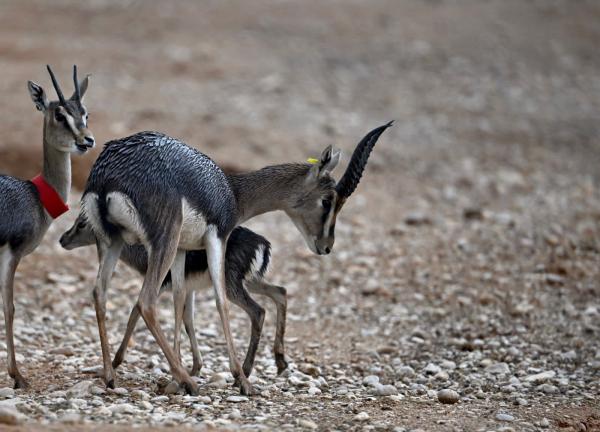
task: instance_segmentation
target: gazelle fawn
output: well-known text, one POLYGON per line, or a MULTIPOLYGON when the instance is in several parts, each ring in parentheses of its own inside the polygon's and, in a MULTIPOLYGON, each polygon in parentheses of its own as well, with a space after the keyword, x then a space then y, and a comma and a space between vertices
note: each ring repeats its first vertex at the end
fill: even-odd
MULTIPOLYGON (((268 240, 246 228, 236 227, 228 238, 225 260, 226 295, 228 300, 242 308, 249 316, 251 323, 251 336, 243 366, 244 373, 248 377, 252 370, 263 327, 265 311, 250 295, 248 291, 269 297, 275 304, 277 312, 275 341, 273 350, 278 372, 283 372, 287 367, 284 352, 284 338, 287 307, 286 288, 273 285, 264 279, 270 260, 270 244, 268 240)), ((194 311, 194 285, 199 283, 206 286, 210 284, 206 251, 202 250, 186 251, 185 268, 185 303, 182 319, 192 347, 193 364, 190 374, 195 376, 202 368, 202 358, 199 351, 193 323, 194 311)), ((60 242, 63 247, 69 250, 80 247, 95 244, 96 239, 84 215, 80 214, 71 228, 61 236, 60 242)), ((148 254, 142 245, 125 245, 119 259, 142 274, 146 273, 148 262, 148 254)), ((135 306, 131 312, 125 334, 112 363, 114 369, 123 362, 128 344, 140 315, 135 306)), ((161 294, 170 288, 171 277, 169 272, 161 287, 161 294)), ((177 354, 180 348, 176 345, 174 348, 177 354)), ((176 335, 175 341, 180 341, 176 335)))
POLYGON ((329 254, 333 246, 336 218, 345 201, 356 188, 373 147, 380 136, 391 122, 372 131, 359 143, 340 182, 336 183, 329 174, 339 162, 340 152, 327 147, 315 164, 286 164, 271 166, 249 173, 226 176, 207 156, 179 141, 156 132, 143 132, 107 143, 92 170, 82 201, 82 210, 96 237, 100 263, 94 296, 103 354, 104 378, 107 385, 114 386, 114 378, 105 326, 106 290, 124 244, 142 244, 148 252, 148 267, 136 307, 166 356, 175 379, 190 392, 196 392, 196 385, 181 364, 179 353, 171 349, 156 319, 156 302, 161 284, 170 270, 175 306, 176 330, 180 329, 186 297, 184 288, 186 251, 206 249, 208 267, 227 344, 231 371, 243 394, 252 394, 252 388, 238 360, 229 327, 228 305, 225 296, 225 251, 227 239, 235 226, 257 215, 281 209, 289 216, 303 236, 309 248, 317 254, 329 254))
POLYGON ((19 371, 15 359, 13 324, 14 314, 13 289, 15 272, 21 259, 36 249, 56 215, 45 203, 39 188, 44 187, 65 209, 71 184, 71 153, 83 154, 94 145, 94 138, 87 125, 87 110, 82 102, 88 87, 89 77, 84 78, 80 84, 77 79, 77 68, 73 68, 74 93, 69 99, 65 98, 52 71, 48 65, 48 69, 59 100, 49 102, 45 90, 39 85, 31 81, 28 82, 28 89, 35 106, 43 115, 43 169, 41 177, 36 177, 36 182, 20 180, 9 176, 0 176, 0 287, 2 291, 8 355, 8 373, 14 380, 14 388, 26 388, 28 384, 19 371))

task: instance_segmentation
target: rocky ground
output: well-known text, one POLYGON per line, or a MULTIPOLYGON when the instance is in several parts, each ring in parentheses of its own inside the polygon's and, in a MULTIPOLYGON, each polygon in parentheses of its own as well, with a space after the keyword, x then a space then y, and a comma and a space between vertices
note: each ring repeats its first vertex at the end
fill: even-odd
MULTIPOLYGON (((125 361, 117 373, 117 390, 106 390, 93 373, 100 364, 100 349, 90 292, 98 264, 93 250, 61 251, 56 239, 74 220, 79 193, 72 196, 74 210, 58 220, 39 249, 21 263, 16 280, 16 339, 19 364, 32 389, 12 391, 4 358, 0 362, 0 423, 19 423, 14 430, 129 430, 130 426, 163 427, 182 424, 205 429, 448 431, 600 431, 600 195, 599 191, 600 61, 597 55, 600 9, 595 1, 354 1, 165 3, 61 0, 0 3, 1 118, 0 171, 27 178, 40 168, 40 121, 25 91, 24 78, 48 85, 42 65, 51 61, 64 77, 73 61, 94 74, 87 101, 91 127, 100 142, 142 129, 160 129, 198 146, 224 166, 247 169, 314 156, 328 143, 341 147, 347 156, 365 132, 393 118, 397 124, 379 140, 362 183, 339 217, 334 254, 323 258, 312 255, 284 214, 268 214, 248 225, 271 240, 274 254, 269 280, 289 289, 287 347, 290 370, 277 377, 272 354, 275 309, 266 299, 267 316, 253 380, 259 395, 247 399, 232 388, 225 349, 211 290, 198 288, 196 322, 205 365, 199 376, 200 396, 186 396, 171 387, 166 361, 141 323, 125 361)), ((135 273, 121 265, 110 293, 108 329, 115 350, 142 282, 135 273)), ((232 307, 235 340, 241 354, 249 337, 249 322, 242 312, 232 307)), ((80 188, 97 153, 75 160, 75 184, 80 188)), ((161 302, 161 324, 172 333, 171 301, 166 295, 161 302)), ((192 365, 186 341, 184 362, 192 365)))

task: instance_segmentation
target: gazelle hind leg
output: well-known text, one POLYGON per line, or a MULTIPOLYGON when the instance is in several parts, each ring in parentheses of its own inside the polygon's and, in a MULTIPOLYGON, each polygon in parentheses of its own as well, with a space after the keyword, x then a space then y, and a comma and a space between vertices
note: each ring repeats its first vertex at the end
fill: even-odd
POLYGON ((27 382, 20 373, 17 366, 15 357, 14 336, 13 324, 14 318, 14 302, 13 298, 14 282, 14 278, 19 259, 11 252, 9 246, 0 248, 0 287, 2 292, 7 346, 7 363, 9 376, 14 379, 14 389, 25 388, 29 386, 27 382))
POLYGON ((113 240, 111 245, 98 241, 97 246, 99 261, 99 268, 95 286, 94 284, 93 295, 103 359, 103 368, 104 380, 107 387, 114 388, 115 384, 115 379, 114 372, 110 358, 110 348, 106 328, 106 294, 107 288, 111 280, 114 270, 119 258, 123 245, 121 238, 113 240))
POLYGON ((183 318, 185 329, 188 335, 192 352, 193 360, 192 368, 190 372, 190 375, 194 376, 198 374, 202 368, 203 362, 199 349, 194 326, 194 310, 195 292, 193 287, 188 286, 186 295, 183 318))
POLYGON ((246 356, 243 365, 243 371, 246 377, 249 377, 252 371, 262 331, 265 314, 265 309, 253 300, 243 286, 243 281, 238 280, 234 281, 228 280, 229 286, 227 292, 229 300, 244 310, 251 320, 251 334, 246 356))
POLYGON ((181 327, 183 319, 186 296, 185 277, 185 251, 178 251, 171 267, 171 279, 173 294, 174 311, 175 323, 173 348, 177 356, 180 363, 181 363, 181 352, 180 348, 181 336, 181 327))
POLYGON ((278 370, 278 375, 287 369, 288 364, 285 358, 284 339, 286 323, 287 305, 287 293, 285 288, 283 287, 270 284, 263 280, 257 280, 247 285, 250 292, 269 297, 275 303, 277 312, 276 325, 276 333, 274 343, 274 354, 275 360, 278 370))
POLYGON ((230 365, 230 369, 235 380, 240 381, 240 389, 242 394, 250 395, 255 392, 244 373, 236 353, 235 346, 231 335, 229 318, 228 303, 226 296, 224 267, 226 242, 218 236, 216 229, 210 226, 206 234, 206 247, 209 271, 213 285, 216 299, 217 308, 219 312, 227 345, 230 365))
POLYGON ((167 339, 158 322, 156 306, 160 284, 164 279, 176 256, 181 222, 180 220, 177 229, 172 228, 170 233, 166 232, 160 240, 149 250, 148 259, 148 268, 138 301, 139 310, 148 328, 165 355, 170 366, 173 377, 179 384, 183 385, 186 391, 191 394, 197 394, 197 386, 182 365, 167 339))
MULTIPOLYGON (((133 307, 130 313, 127 325, 126 330, 121 343, 117 351, 113 360, 112 365, 114 369, 118 368, 122 363, 124 361, 129 342, 132 336, 138 321, 141 315, 140 314, 137 302, 133 307)), ((160 290, 159 297, 165 290, 167 285, 162 285, 160 290)))

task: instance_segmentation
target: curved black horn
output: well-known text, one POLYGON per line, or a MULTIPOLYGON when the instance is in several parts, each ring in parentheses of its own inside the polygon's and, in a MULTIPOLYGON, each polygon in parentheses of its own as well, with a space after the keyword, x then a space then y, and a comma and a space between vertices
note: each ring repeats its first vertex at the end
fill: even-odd
POLYGON ((73 77, 75 92, 75 96, 78 103, 81 104, 81 94, 80 87, 77 75, 77 66, 73 64, 73 77))
POLYGON ((47 69, 51 77, 52 82, 58 97, 61 105, 66 105, 66 102, 57 80, 50 66, 48 65, 47 64, 47 69))
POLYGON ((338 194, 338 210, 345 201, 355 190, 359 182, 371 152, 381 134, 394 123, 391 120, 390 122, 371 131, 361 140, 355 149, 345 172, 339 182, 337 183, 336 190, 338 194))

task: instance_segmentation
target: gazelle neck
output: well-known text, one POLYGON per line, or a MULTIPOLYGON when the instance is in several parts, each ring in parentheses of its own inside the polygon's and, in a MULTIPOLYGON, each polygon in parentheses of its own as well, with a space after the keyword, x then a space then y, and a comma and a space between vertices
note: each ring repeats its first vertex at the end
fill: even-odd
POLYGON ((42 176, 56 191, 60 195, 64 202, 67 202, 71 185, 71 164, 70 153, 57 150, 48 141, 46 134, 46 128, 44 125, 43 148, 43 155, 44 159, 42 176))
POLYGON ((305 164, 283 164, 266 167, 256 171, 238 174, 231 174, 227 176, 237 201, 238 211, 238 225, 258 215, 272 211, 289 209, 291 198, 300 192, 310 166, 305 164))

